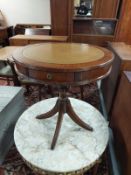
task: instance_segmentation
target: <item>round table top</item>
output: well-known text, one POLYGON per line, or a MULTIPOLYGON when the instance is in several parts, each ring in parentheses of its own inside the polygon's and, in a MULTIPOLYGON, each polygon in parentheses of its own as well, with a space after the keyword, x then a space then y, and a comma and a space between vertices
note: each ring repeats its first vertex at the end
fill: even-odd
POLYGON ((35 44, 26 46, 21 49, 17 50, 13 55, 14 60, 19 63, 23 64, 30 67, 31 66, 37 68, 52 68, 62 70, 72 70, 76 69, 77 71, 83 69, 88 69, 91 67, 95 67, 99 65, 103 65, 106 63, 112 62, 112 57, 113 57, 112 53, 108 50, 104 48, 96 46, 86 44, 70 43, 41 43, 39 44, 35 44))
POLYGON ((53 117, 44 120, 40 120, 36 119, 37 115, 44 113, 50 110, 54 105, 57 99, 58 98, 52 98, 50 99, 44 100, 35 104, 26 110, 21 116, 17 122, 14 133, 14 138, 16 146, 19 152, 28 165, 36 171, 43 174, 45 172, 53 175, 53 173, 62 174, 70 173, 75 175, 76 171, 81 172, 88 169, 95 164, 95 163, 100 157, 104 151, 107 145, 109 135, 108 130, 108 124, 98 110, 89 104, 78 99, 70 98, 73 108, 75 111, 81 118, 83 120, 93 127, 93 132, 84 129, 75 124, 67 114, 64 114, 64 116, 61 131, 55 149, 51 151, 50 147, 57 120, 57 114, 53 117))

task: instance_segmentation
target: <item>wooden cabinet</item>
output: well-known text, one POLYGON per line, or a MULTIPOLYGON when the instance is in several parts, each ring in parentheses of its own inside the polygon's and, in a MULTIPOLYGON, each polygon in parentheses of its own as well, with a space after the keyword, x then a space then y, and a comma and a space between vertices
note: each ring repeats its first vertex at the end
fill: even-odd
POLYGON ((125 71, 131 71, 131 45, 128 45, 122 42, 110 42, 108 43, 108 47, 114 54, 114 60, 112 65, 112 69, 110 75, 104 79, 103 78, 101 86, 104 98, 106 109, 108 113, 111 113, 113 105, 113 102, 115 98, 120 81, 122 72, 125 71))
POLYGON ((5 26, 1 26, 0 29, 0 44, 3 46, 5 46, 9 44, 8 39, 10 37, 13 35, 13 26, 7 26, 9 27, 5 26))
POLYGON ((122 73, 122 77, 120 81, 120 83, 116 96, 114 103, 112 112, 111 117, 111 126, 114 132, 115 142, 116 147, 117 155, 121 163, 122 170, 123 170, 122 174, 125 175, 131 175, 131 138, 130 140, 131 132, 131 72, 129 71, 124 71, 126 72, 122 73))
POLYGON ((94 5, 93 16, 97 18, 116 18, 117 16, 118 9, 120 1, 121 0, 108 0, 110 1, 104 0, 95 0, 94 5))
POLYGON ((34 30, 32 29, 36 30, 38 29, 41 30, 39 29, 44 30, 48 30, 49 32, 48 36, 50 33, 51 35, 51 26, 48 24, 16 24, 15 28, 14 26, 14 31, 15 35, 21 34, 25 34, 26 33, 26 29, 31 29, 34 30))
MULTIPOLYGON (((72 11, 74 11, 71 18, 72 18, 71 27, 71 41, 75 42, 79 42, 95 44, 105 46, 107 41, 113 41, 115 38, 116 31, 118 23, 118 12, 120 5, 120 0, 112 0, 108 1, 104 0, 90 0, 91 6, 88 13, 85 15, 78 15, 76 11, 79 7, 75 6, 77 4, 73 4, 72 11), (74 9, 75 7, 75 11, 74 9)), ((87 0, 88 3, 89 0, 87 0)))
POLYGON ((105 46, 107 45, 107 41, 123 41, 128 43, 131 44, 131 29, 130 31, 131 22, 130 18, 131 14, 131 1, 129 0, 108 0, 110 1, 104 0, 84 0, 87 2, 92 2, 91 4, 91 8, 89 9, 89 13, 86 14, 88 15, 83 16, 77 15, 77 11, 78 7, 80 4, 80 0, 50 0, 51 4, 51 12, 52 30, 52 34, 55 35, 67 35, 70 37, 70 41, 74 42, 85 43, 97 44, 98 45, 105 46))
POLYGON ((123 0, 123 2, 121 8, 121 12, 119 21, 118 28, 116 35, 116 41, 120 41, 125 42, 128 44, 131 44, 131 0, 123 0))
POLYGON ((51 8, 51 23, 52 31, 52 35, 68 35, 69 33, 68 31, 69 25, 68 21, 70 13, 69 12, 70 1, 72 0, 50 0, 51 8))
POLYGON ((34 44, 44 42, 67 42, 68 38, 67 36, 54 36, 42 35, 44 36, 40 35, 16 35, 14 36, 9 38, 10 44, 12 46, 22 46, 30 44, 34 44))

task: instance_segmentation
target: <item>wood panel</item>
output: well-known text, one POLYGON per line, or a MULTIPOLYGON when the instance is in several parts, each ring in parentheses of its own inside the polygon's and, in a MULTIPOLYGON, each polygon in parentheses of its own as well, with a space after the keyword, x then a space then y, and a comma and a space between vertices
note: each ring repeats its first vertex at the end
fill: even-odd
POLYGON ((50 0, 51 8, 51 21, 52 31, 52 35, 68 35, 68 19, 69 15, 68 12, 69 0, 50 0))
POLYGON ((117 14, 118 7, 119 3, 120 0, 107 0, 109 1, 105 0, 95 0, 93 12, 93 17, 102 18, 116 18, 117 14))
POLYGON ((113 41, 114 40, 114 36, 110 36, 96 35, 88 35, 84 34, 86 35, 82 34, 73 34, 72 37, 72 42, 83 43, 88 43, 96 45, 105 46, 107 46, 107 41, 113 41))
POLYGON ((68 38, 67 36, 56 36, 40 35, 16 35, 12 37, 10 39, 9 37, 10 45, 13 46, 23 46, 29 44, 34 44, 44 42, 65 42, 69 39, 68 38))
POLYGON ((131 27, 130 29, 131 23, 131 0, 123 0, 122 9, 121 15, 120 18, 118 27, 116 37, 116 41, 121 41, 125 42, 129 44, 131 44, 131 27))
POLYGON ((131 72, 124 72, 121 79, 119 88, 118 89, 113 109, 111 116, 111 126, 113 129, 115 138, 115 142, 117 153, 123 169, 123 173, 121 174, 127 175, 131 175, 131 141, 130 137, 131 133, 131 129, 130 125, 131 121, 131 72))
POLYGON ((124 71, 131 71, 131 46, 124 43, 116 42, 111 42, 113 43, 108 43, 108 46, 110 50, 112 50, 115 55, 115 58, 112 65, 112 70, 110 74, 107 78, 103 80, 101 85, 104 98, 105 102, 106 109, 108 113, 110 113, 112 109, 113 103, 113 101, 115 98, 116 93, 119 86, 121 76, 121 72, 124 71))

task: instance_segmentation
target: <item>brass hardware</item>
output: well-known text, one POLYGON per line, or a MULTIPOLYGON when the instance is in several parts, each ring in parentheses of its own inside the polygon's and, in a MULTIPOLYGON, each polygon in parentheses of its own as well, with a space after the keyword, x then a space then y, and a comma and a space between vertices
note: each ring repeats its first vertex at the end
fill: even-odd
POLYGON ((47 79, 50 80, 53 78, 53 75, 49 73, 47 75, 47 79))

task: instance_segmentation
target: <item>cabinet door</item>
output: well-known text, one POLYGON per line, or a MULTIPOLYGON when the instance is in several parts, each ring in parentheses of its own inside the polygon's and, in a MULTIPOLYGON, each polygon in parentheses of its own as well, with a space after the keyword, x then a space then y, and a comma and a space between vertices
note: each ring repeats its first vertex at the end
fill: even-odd
POLYGON ((119 23, 117 33, 116 40, 121 42, 125 42, 131 45, 131 0, 123 0, 122 8, 121 12, 122 10, 119 23))
POLYGON ((52 35, 68 35, 68 11, 69 3, 68 5, 69 0, 50 0, 51 8, 51 21, 52 31, 52 35))
POLYGON ((93 17, 100 18, 116 18, 117 16, 117 14, 119 3, 120 0, 94 0, 94 6, 93 13, 93 17))

